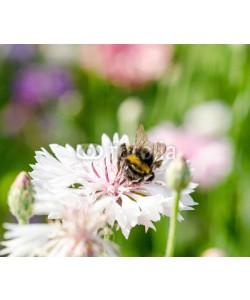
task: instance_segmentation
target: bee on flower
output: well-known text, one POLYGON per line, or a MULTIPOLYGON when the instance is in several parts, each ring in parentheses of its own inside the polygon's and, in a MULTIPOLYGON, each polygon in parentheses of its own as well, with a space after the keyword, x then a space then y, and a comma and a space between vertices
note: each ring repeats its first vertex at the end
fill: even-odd
MULTIPOLYGON (((54 200, 61 194, 66 193, 79 196, 83 203, 89 197, 93 203, 101 203, 107 222, 111 227, 115 226, 118 231, 119 228, 127 239, 131 229, 137 225, 143 225, 146 231, 150 228, 155 229, 154 223, 160 220, 161 216, 170 216, 173 203, 173 191, 168 188, 165 179, 165 175, 169 161, 164 154, 166 145, 149 141, 143 127, 139 126, 137 130, 135 144, 130 144, 127 135, 120 137, 115 133, 112 142, 106 134, 102 135, 102 144, 98 146, 90 145, 86 154, 81 144, 75 149, 68 144, 64 147, 56 144, 50 145, 53 155, 43 148, 36 152, 36 164, 32 166, 33 170, 31 173, 32 181, 36 194, 36 204, 42 203, 47 199, 54 200)), ((190 183, 181 193, 179 204, 179 210, 190 210, 195 203, 189 194, 194 190, 196 184, 190 183)), ((177 217, 182 220, 181 214, 177 217)))

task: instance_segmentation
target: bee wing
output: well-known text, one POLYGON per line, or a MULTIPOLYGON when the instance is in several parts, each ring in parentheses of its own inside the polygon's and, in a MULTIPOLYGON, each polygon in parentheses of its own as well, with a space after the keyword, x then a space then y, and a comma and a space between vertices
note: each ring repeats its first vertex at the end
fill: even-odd
POLYGON ((158 143, 158 142, 154 144, 154 154, 155 160, 159 159, 166 151, 166 144, 162 143, 158 143))
POLYGON ((135 144, 137 147, 142 146, 148 141, 148 137, 144 129, 143 125, 139 124, 141 125, 138 125, 136 132, 135 144))

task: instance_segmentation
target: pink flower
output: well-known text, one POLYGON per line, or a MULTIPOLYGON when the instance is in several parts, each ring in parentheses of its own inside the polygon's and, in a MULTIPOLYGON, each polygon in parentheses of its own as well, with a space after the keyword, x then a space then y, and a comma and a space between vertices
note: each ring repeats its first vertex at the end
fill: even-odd
POLYGON ((169 146, 175 146, 177 151, 181 151, 190 162, 194 169, 193 176, 193 180, 198 183, 201 188, 208 188, 216 185, 226 177, 230 172, 232 168, 233 154, 233 148, 231 142, 225 137, 211 138, 199 135, 180 127, 178 128, 172 124, 166 122, 156 127, 150 131, 149 135, 152 140, 156 140, 164 142, 169 146))
POLYGON ((112 44, 105 44, 103 45, 84 45, 82 48, 82 64, 83 68, 91 70, 117 85, 127 87, 135 87, 140 86, 152 81, 156 80, 161 77, 169 65, 172 52, 171 46, 167 45, 158 45, 112 44))

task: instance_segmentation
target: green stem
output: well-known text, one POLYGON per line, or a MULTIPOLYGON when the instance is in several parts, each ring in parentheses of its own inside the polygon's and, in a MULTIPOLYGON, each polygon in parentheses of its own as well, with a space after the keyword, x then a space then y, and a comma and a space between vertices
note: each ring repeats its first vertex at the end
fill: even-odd
POLYGON ((175 191, 174 200, 172 211, 171 214, 169 230, 167 244, 166 255, 164 256, 171 257, 174 255, 175 239, 177 222, 178 214, 178 209, 180 197, 180 192, 175 191))

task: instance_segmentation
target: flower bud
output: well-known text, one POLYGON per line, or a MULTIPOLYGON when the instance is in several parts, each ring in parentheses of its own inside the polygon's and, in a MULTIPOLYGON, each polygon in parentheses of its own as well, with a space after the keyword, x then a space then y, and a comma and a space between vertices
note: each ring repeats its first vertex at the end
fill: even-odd
POLYGON ((10 189, 8 196, 8 202, 11 213, 18 219, 19 223, 26 224, 33 215, 34 194, 33 191, 30 179, 27 173, 25 172, 21 172, 16 178, 10 189))
POLYGON ((168 187, 173 190, 180 192, 187 187, 190 181, 191 176, 189 167, 185 159, 182 154, 179 153, 176 158, 172 161, 170 163, 167 169, 166 174, 166 182, 168 187))

